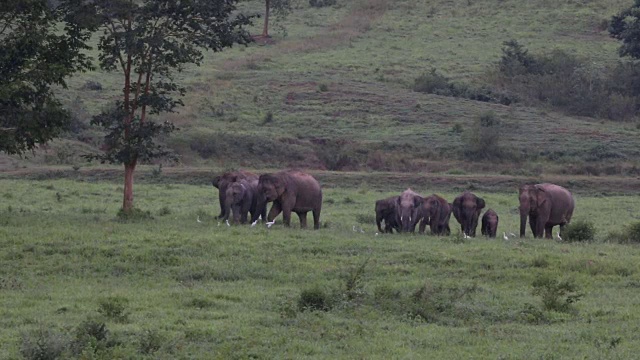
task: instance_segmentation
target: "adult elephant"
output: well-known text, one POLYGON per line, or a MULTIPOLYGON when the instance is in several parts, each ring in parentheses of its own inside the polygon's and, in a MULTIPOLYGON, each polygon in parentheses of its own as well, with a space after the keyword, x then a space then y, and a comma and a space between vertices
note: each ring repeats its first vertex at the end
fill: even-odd
POLYGON ((218 214, 218 219, 224 219, 228 218, 228 217, 225 211, 225 204, 226 192, 229 185, 236 182, 240 180, 258 180, 258 175, 247 171, 239 170, 237 171, 231 171, 215 177, 212 181, 212 185, 219 190, 219 201, 221 212, 219 216, 218 214))
POLYGON ((462 194, 455 198, 453 205, 453 213, 456 220, 460 223, 462 232, 468 236, 475 237, 477 228, 479 215, 481 211, 485 206, 485 200, 468 191, 464 191, 462 194))
POLYGON ((481 234, 488 237, 492 238, 496 238, 497 229, 499 218, 497 214, 494 210, 490 209, 484 213, 482 218, 481 225, 481 234))
POLYGON ((552 230, 553 226, 560 225, 560 232, 571 219, 574 210, 575 204, 572 194, 566 189, 558 185, 547 183, 532 185, 522 185, 519 190, 520 214, 520 237, 524 237, 525 233, 527 216, 528 214, 531 229, 535 238, 539 238, 544 235, 547 238, 552 238, 552 230))
POLYGON ((420 222, 419 232, 424 233, 427 224, 430 225, 431 233, 434 235, 450 235, 450 231, 449 222, 452 209, 449 203, 443 198, 435 194, 425 198, 422 207, 422 218, 420 222))
POLYGON ((320 185, 317 180, 310 175, 300 171, 290 170, 269 174, 260 175, 258 188, 260 193, 264 195, 266 202, 273 202, 273 204, 267 218, 269 222, 273 221, 282 211, 283 215, 283 221, 285 226, 290 226, 291 212, 295 212, 298 216, 300 220, 300 228, 306 228, 307 224, 307 212, 312 211, 314 222, 314 229, 319 229, 320 225, 320 215, 322 204, 322 191, 320 185))
POLYGON ((263 195, 258 192, 258 180, 256 179, 249 181, 245 179, 232 183, 228 186, 225 194, 224 215, 223 219, 228 220, 229 216, 233 213, 233 222, 236 224, 241 223, 246 224, 249 212, 251 215, 251 222, 256 221, 260 216, 266 220, 266 202, 263 195))
POLYGON ((377 200, 375 204, 376 222, 378 229, 380 233, 393 233, 393 229, 400 232, 400 225, 397 220, 398 216, 397 205, 397 201, 400 196, 394 196, 385 199, 377 200), (385 225, 384 231, 381 226, 383 220, 385 225))
POLYGON ((416 226, 423 216, 422 211, 422 205, 424 201, 424 198, 409 188, 400 195, 396 201, 398 212, 397 216, 402 232, 414 232, 416 226))

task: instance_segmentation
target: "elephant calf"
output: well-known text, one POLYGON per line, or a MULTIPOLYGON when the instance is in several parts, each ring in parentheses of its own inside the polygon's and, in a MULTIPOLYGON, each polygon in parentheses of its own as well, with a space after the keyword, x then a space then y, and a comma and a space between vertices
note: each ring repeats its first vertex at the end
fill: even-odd
POLYGON ((453 205, 453 213, 456 220, 460 223, 462 232, 467 236, 475 237, 478 220, 481 211, 485 206, 485 200, 468 191, 464 191, 462 194, 455 198, 453 205))
POLYGON ((397 208, 398 196, 394 196, 385 199, 377 200, 375 204, 376 222, 378 229, 380 233, 393 233, 393 229, 399 232, 400 230, 400 225, 398 221, 398 213, 397 208), (381 226, 383 220, 385 225, 384 231, 381 226))
POLYGON ((494 210, 490 209, 484 213, 482 219, 481 230, 481 234, 488 237, 492 238, 496 238, 497 229, 499 218, 497 214, 494 210))
POLYGON ((266 203, 263 196, 258 193, 258 180, 247 181, 243 179, 228 185, 225 194, 225 199, 223 213, 223 220, 227 220, 232 212, 233 216, 233 222, 236 224, 240 223, 245 224, 249 213, 251 214, 251 222, 256 221, 261 215, 264 220, 266 213, 266 203))
POLYGON ((247 171, 240 170, 236 171, 227 172, 221 175, 215 177, 212 181, 213 187, 217 188, 219 196, 219 201, 221 212, 217 217, 219 219, 228 219, 228 215, 225 211, 225 205, 227 188, 232 184, 238 181, 243 180, 251 181, 254 180, 258 181, 258 176, 255 174, 247 171))

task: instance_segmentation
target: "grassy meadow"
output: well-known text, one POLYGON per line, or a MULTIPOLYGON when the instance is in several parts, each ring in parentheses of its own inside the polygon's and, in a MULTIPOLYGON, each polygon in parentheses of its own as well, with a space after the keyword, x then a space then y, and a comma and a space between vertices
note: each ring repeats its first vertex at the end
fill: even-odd
MULTIPOLYGON (((373 201, 400 192, 407 183, 388 187, 393 192, 379 192, 366 187, 325 187, 321 230, 300 230, 295 216, 291 230, 281 227, 281 217, 273 228, 217 225, 217 191, 205 185, 139 183, 136 188, 137 206, 152 216, 124 224, 115 215, 121 204, 122 188, 118 182, 58 180, 37 181, 4 179, 0 181, 0 312, 0 358, 18 358, 26 354, 49 354, 59 348, 65 351, 62 358, 102 359, 131 358, 177 359, 290 358, 550 358, 633 359, 640 344, 638 307, 640 280, 640 252, 636 245, 619 245, 608 235, 637 220, 640 206, 637 196, 577 195, 574 220, 591 220, 597 229, 595 242, 567 243, 537 239, 461 239, 454 219, 450 238, 421 235, 375 235, 373 201)), ((516 192, 477 192, 500 215, 499 234, 518 231, 516 192)), ((450 202, 457 193, 445 191, 444 195, 450 202)), ((415 187, 425 195, 431 193, 428 187, 415 187)))

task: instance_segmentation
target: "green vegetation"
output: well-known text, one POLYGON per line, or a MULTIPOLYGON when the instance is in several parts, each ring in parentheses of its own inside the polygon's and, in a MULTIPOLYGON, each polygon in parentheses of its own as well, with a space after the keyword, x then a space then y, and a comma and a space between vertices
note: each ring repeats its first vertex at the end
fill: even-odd
MULTIPOLYGON (((0 323, 0 358, 150 358, 338 358, 343 357, 382 358, 411 357, 462 358, 538 357, 632 358, 640 344, 634 327, 640 320, 633 301, 640 285, 640 255, 635 244, 617 244, 610 234, 634 223, 640 207, 637 196, 603 196, 599 193, 577 195, 574 221, 590 221, 596 229, 594 241, 570 243, 539 239, 462 239, 454 219, 451 237, 376 234, 372 216, 374 200, 397 193, 410 184, 423 195, 435 191, 435 187, 402 178, 387 178, 384 193, 365 183, 354 183, 346 172, 334 178, 353 185, 332 186, 332 174, 326 174, 321 230, 303 230, 282 228, 280 219, 273 228, 224 226, 212 218, 218 211, 215 190, 203 180, 199 185, 142 182, 137 185, 141 212, 154 215, 123 223, 117 217, 122 189, 119 181, 41 180, 0 180, 0 291, 3 307, 0 323)), ((517 232, 517 193, 476 190, 500 216, 499 232, 517 232)), ((451 190, 441 194, 450 201, 458 192, 451 190)))

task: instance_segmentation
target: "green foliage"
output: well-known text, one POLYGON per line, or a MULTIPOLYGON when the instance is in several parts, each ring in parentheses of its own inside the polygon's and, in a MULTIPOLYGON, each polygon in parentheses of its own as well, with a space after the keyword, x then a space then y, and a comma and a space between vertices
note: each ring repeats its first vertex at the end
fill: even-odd
POLYGON ((337 0, 309 0, 309 4, 311 7, 318 8, 332 6, 336 4, 337 2, 337 0))
POLYGON ((59 136, 71 123, 70 115, 53 92, 56 86, 66 87, 67 78, 74 73, 91 69, 91 58, 86 55, 90 33, 72 16, 66 0, 61 1, 62 6, 55 9, 45 0, 18 0, 1 2, 0 10, 0 152, 11 154, 22 154, 59 136))
POLYGON ((136 208, 130 209, 132 210, 126 211, 122 208, 117 212, 117 217, 118 221, 125 223, 134 222, 138 222, 145 221, 154 219, 151 212, 147 210, 147 211, 136 208))
POLYGON ((494 112, 486 112, 478 117, 470 128, 465 131, 464 136, 465 141, 464 155, 468 160, 480 160, 499 159, 504 157, 503 149, 500 145, 500 141, 502 134, 502 126, 500 121, 494 112))
POLYGON ((160 350, 165 343, 167 339, 157 330, 144 330, 139 337, 139 342, 138 347, 139 353, 146 355, 150 355, 155 353, 160 350))
POLYGON ((324 290, 317 286, 309 289, 304 289, 300 294, 297 304, 299 312, 308 311, 326 311, 330 310, 331 306, 331 302, 330 297, 324 290))
POLYGON ((60 332, 55 331, 51 329, 40 328, 40 329, 22 334, 21 339, 20 352, 23 358, 29 360, 53 360, 60 359, 65 351, 68 349, 69 341, 66 335, 60 332))
POLYGON ((98 312, 107 318, 115 321, 120 323, 124 323, 128 322, 129 313, 126 309, 129 302, 127 298, 114 296, 101 299, 99 302, 98 312))
POLYGON ((543 308, 546 310, 551 310, 559 312, 569 312, 573 310, 572 305, 580 300, 583 296, 574 280, 571 279, 559 281, 549 276, 541 275, 532 282, 533 289, 532 293, 541 297, 543 308))
POLYGON ((515 101, 516 99, 506 94, 497 92, 487 87, 474 87, 464 84, 459 84, 451 82, 447 77, 437 72, 433 67, 430 72, 423 74, 414 80, 413 90, 417 92, 422 92, 432 94, 462 98, 484 102, 499 103, 499 104, 508 105, 515 101))
POLYGON ((619 55, 623 57, 626 56, 636 59, 640 59, 640 43, 638 39, 640 39, 640 29, 637 25, 640 20, 640 1, 636 0, 632 6, 623 10, 616 15, 612 16, 608 29, 610 36, 622 42, 622 44, 619 49, 619 55))
POLYGON ((375 214, 356 214, 355 218, 358 223, 367 225, 374 224, 376 221, 375 214))
POLYGON ((591 222, 587 220, 579 220, 566 225, 562 232, 562 237, 563 241, 572 242, 576 242, 593 241, 595 237, 596 230, 595 225, 591 222))

